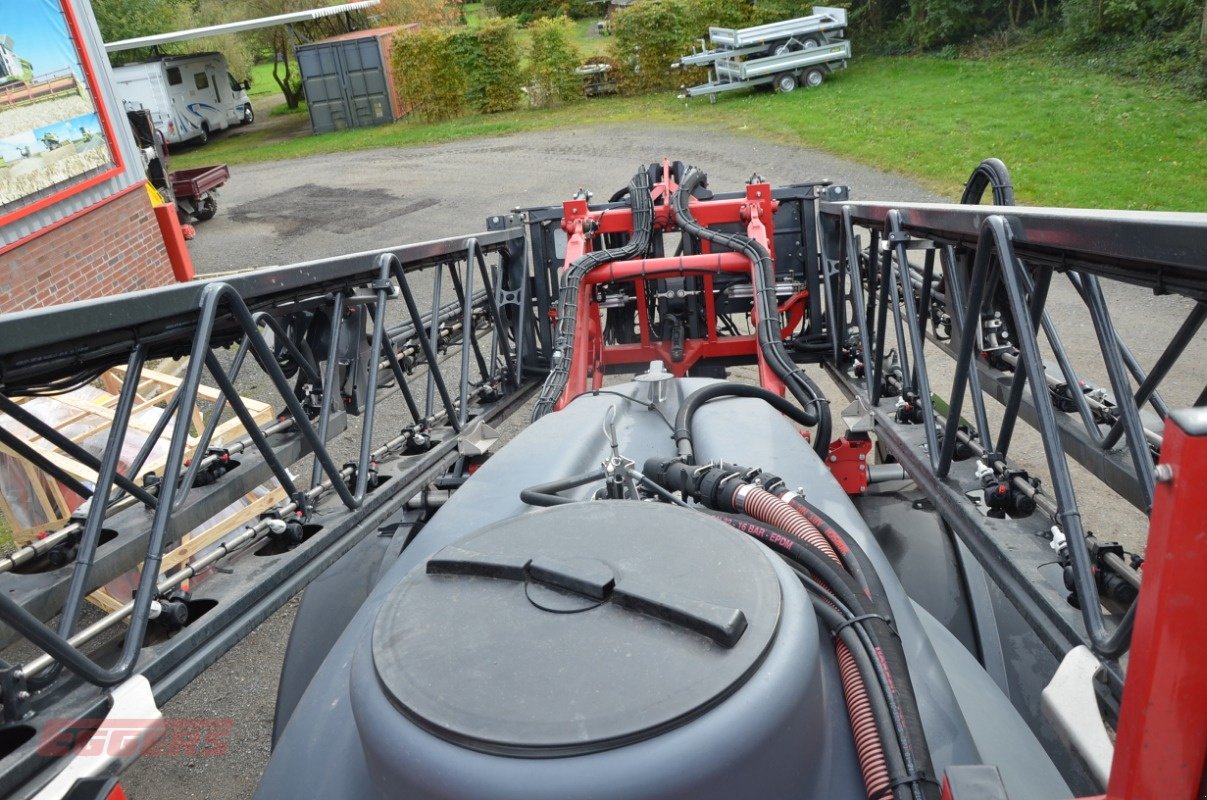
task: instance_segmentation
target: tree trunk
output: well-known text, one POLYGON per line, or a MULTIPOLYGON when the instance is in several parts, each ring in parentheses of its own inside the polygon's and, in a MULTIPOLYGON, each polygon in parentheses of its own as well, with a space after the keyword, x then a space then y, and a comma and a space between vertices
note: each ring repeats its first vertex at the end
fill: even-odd
POLYGON ((1207 2, 1205 2, 1204 7, 1200 39, 1202 51, 1202 55, 1207 59, 1207 2))
POLYGON ((292 71, 288 51, 288 35, 273 34, 272 43, 274 52, 273 77, 284 95, 287 107, 292 110, 297 108, 302 96, 299 85, 295 85, 292 76, 292 71), (283 75, 279 73, 283 66, 283 75), (276 60, 279 55, 281 60, 276 60))

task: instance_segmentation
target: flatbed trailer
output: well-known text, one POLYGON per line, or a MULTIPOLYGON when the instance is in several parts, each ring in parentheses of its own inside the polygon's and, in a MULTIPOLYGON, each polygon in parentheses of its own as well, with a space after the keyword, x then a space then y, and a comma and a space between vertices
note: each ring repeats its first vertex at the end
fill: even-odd
POLYGON ((814 88, 824 82, 826 74, 837 68, 845 67, 851 56, 851 45, 844 39, 847 17, 845 9, 817 6, 809 16, 741 29, 711 27, 709 33, 710 48, 701 40, 701 49, 682 58, 674 67, 708 67, 710 75, 707 83, 685 88, 681 98, 708 96, 714 101, 718 93, 772 84, 778 92, 791 92, 801 85, 814 88))

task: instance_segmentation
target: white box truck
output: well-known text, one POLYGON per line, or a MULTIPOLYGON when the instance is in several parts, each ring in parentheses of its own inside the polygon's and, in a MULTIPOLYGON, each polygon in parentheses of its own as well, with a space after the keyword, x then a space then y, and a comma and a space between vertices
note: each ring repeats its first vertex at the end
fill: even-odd
POLYGON ((204 144, 212 133, 237 124, 249 124, 255 119, 246 91, 248 84, 239 82, 229 73, 226 58, 218 52, 174 56, 163 56, 113 68, 113 74, 117 93, 127 111, 145 109, 150 111, 155 125, 170 144, 188 141, 204 144))

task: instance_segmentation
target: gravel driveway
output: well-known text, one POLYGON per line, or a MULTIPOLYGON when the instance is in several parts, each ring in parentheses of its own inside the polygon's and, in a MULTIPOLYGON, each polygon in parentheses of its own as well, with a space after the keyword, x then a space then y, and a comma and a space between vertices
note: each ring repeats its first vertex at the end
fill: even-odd
MULTIPOLYGON (((264 265, 284 264, 481 230, 487 217, 521 206, 558 203, 584 186, 603 198, 625 185, 638 166, 667 156, 704 167, 715 190, 737 190, 754 171, 776 185, 826 178, 852 186, 852 199, 941 200, 907 179, 808 150, 735 137, 729 133, 698 128, 585 126, 577 128, 403 150, 378 150, 232 168, 216 219, 199 225, 191 250, 199 272, 207 274, 264 265)), ((131 798, 238 798, 250 795, 267 758, 277 679, 295 605, 296 598, 170 703, 164 712, 171 717, 236 716, 228 754, 220 758, 144 758, 122 780, 131 798)), ((1182 317, 1165 312, 1170 300, 1121 292, 1113 295, 1120 329, 1132 328, 1141 336, 1133 344, 1142 363, 1150 364, 1182 317)), ((1191 403, 1204 382, 1205 359, 1198 359, 1197 372, 1173 394, 1174 405, 1191 403)), ((1071 304, 1071 297, 1057 292, 1053 302, 1071 304)), ((1098 505, 1100 497, 1093 494, 1082 503, 1098 505)))

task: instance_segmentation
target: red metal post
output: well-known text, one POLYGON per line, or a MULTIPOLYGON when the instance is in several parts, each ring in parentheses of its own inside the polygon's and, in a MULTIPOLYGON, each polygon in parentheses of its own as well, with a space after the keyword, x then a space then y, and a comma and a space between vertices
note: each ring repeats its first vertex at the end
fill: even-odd
POLYGON ((186 282, 195 279, 195 272, 174 203, 154 204, 154 212, 175 277, 178 282, 186 282))
POLYGON ((1144 567, 1143 587, 1139 597, 1107 798, 1113 800, 1192 800, 1201 796, 1207 747, 1207 670, 1204 663, 1204 638, 1207 633, 1207 618, 1201 593, 1207 567, 1207 407, 1170 413, 1167 418, 1144 567))

